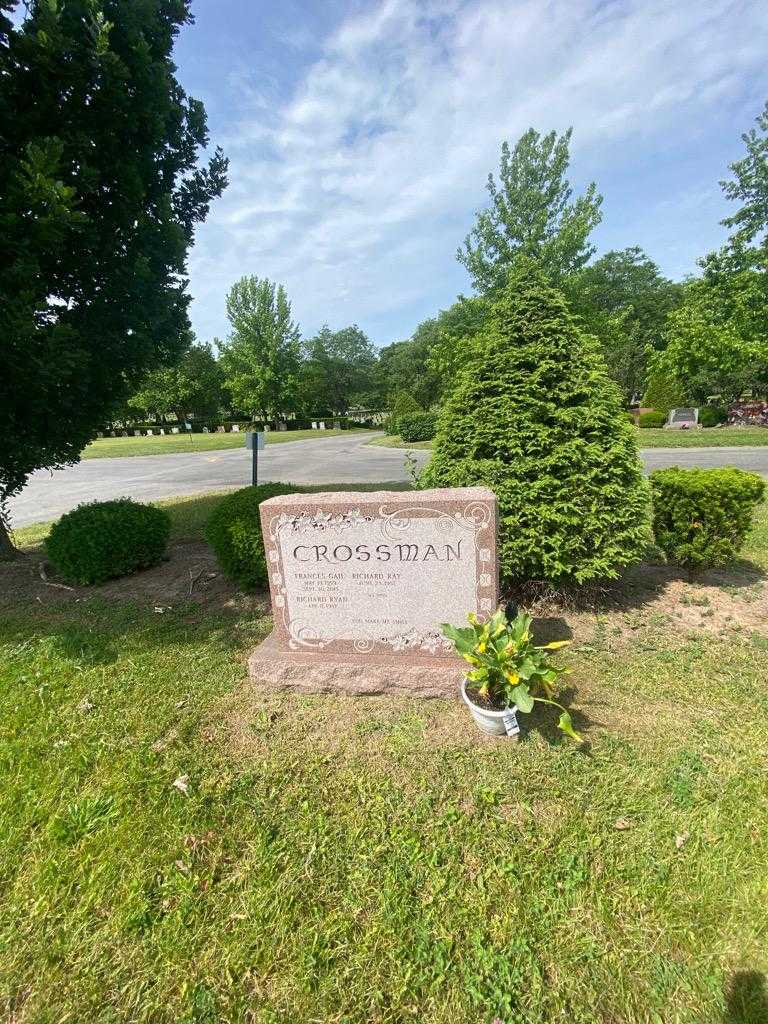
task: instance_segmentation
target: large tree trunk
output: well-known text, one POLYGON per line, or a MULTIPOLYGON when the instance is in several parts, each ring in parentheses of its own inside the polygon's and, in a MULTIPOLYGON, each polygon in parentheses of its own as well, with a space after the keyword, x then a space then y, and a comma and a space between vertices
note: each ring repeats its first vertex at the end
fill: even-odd
POLYGON ((0 561, 7 561, 16 557, 19 553, 12 543, 5 524, 0 514, 0 561))

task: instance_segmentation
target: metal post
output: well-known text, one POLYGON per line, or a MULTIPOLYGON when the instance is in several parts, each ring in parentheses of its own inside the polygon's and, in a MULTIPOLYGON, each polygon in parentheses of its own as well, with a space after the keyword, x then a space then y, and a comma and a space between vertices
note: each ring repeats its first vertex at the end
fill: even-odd
POLYGON ((256 441, 256 437, 254 437, 254 444, 252 452, 252 485, 257 487, 258 479, 258 447, 256 441))

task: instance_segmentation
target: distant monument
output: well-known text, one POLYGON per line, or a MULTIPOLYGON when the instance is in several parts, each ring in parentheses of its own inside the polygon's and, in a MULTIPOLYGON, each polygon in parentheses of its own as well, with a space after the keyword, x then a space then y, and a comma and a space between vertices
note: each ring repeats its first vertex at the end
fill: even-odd
POLYGON ((665 424, 665 429, 695 429, 699 428, 699 412, 698 408, 676 408, 669 411, 667 421, 665 424))

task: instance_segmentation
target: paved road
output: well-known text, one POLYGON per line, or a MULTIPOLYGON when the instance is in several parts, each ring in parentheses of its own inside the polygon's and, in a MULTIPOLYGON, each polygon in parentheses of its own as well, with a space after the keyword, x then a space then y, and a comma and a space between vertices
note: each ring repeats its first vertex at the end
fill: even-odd
MULTIPOLYGON (((33 475, 21 495, 11 501, 12 523, 17 526, 54 518, 84 501, 129 495, 141 501, 242 486, 250 482, 250 453, 242 449, 198 453, 87 460, 75 466, 54 473, 39 471, 33 475)), ((403 450, 364 445, 374 434, 351 434, 270 445, 259 456, 259 480, 299 483, 344 483, 407 480, 403 450)), ((642 454, 647 470, 673 465, 706 467, 732 465, 759 472, 768 478, 768 449, 752 447, 645 449, 642 454)), ((429 452, 417 451, 415 455, 421 464, 428 458, 429 452)))

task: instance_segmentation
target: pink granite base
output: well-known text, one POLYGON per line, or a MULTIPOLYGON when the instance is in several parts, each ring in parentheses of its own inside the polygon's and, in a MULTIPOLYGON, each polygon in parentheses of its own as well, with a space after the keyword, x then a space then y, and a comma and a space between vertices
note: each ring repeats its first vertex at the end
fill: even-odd
POLYGON ((249 659, 249 676, 255 684, 269 689, 290 690, 307 693, 333 693, 351 695, 385 695, 456 699, 460 694, 460 686, 464 674, 463 663, 458 657, 439 657, 431 658, 403 655, 403 660, 394 665, 392 655, 325 655, 316 651, 308 652, 285 651, 274 632, 255 649, 249 659))

